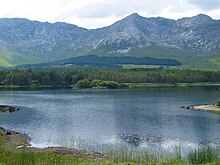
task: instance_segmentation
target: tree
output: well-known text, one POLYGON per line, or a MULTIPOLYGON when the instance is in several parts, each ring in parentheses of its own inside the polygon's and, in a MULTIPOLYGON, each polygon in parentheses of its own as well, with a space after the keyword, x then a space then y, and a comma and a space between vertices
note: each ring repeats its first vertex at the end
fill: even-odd
POLYGON ((76 83, 76 87, 79 88, 91 88, 91 81, 87 79, 83 79, 85 80, 81 80, 76 83))
POLYGON ((216 102, 216 106, 220 107, 220 100, 217 100, 216 102))

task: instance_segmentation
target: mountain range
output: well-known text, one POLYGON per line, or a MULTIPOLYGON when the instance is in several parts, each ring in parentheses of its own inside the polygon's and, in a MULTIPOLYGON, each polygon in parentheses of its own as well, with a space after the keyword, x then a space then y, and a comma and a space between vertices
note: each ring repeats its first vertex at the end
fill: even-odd
POLYGON ((220 20, 214 20, 209 16, 202 14, 192 17, 175 20, 158 17, 156 18, 146 18, 134 13, 115 23, 106 27, 95 29, 88 29, 79 27, 75 25, 69 24, 62 22, 53 23, 33 21, 27 19, 17 18, 0 18, 0 66, 13 66, 25 64, 31 64, 52 62, 80 56, 85 56, 91 54, 108 57, 122 57, 127 56, 139 58, 146 57, 161 59, 171 59, 176 60, 183 64, 182 67, 197 69, 209 69, 216 70, 220 69, 220 20))

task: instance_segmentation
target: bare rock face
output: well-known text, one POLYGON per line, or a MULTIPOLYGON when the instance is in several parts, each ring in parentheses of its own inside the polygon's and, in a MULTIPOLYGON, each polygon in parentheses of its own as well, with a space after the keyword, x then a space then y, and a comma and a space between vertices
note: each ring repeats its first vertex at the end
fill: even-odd
POLYGON ((41 23, 43 22, 32 21, 25 19, 0 19, 0 51, 4 55, 5 52, 10 51, 10 58, 12 53, 13 59, 10 59, 11 63, 32 63, 53 61, 85 54, 92 51, 99 51, 103 52, 103 55, 120 54, 128 54, 130 51, 145 48, 151 48, 151 52, 156 51, 157 47, 174 48, 191 56, 195 56, 199 55, 208 56, 220 48, 220 20, 214 20, 210 17, 202 14, 189 18, 184 18, 177 20, 166 19, 161 17, 155 18, 145 18, 135 13, 107 27, 89 30, 69 24, 60 22, 52 24, 47 22, 41 23))
POLYGON ((219 48, 220 40, 219 33, 220 35, 220 21, 212 20, 212 18, 205 15, 200 15, 190 18, 186 18, 180 19, 176 21, 162 18, 145 18, 140 16, 136 14, 133 14, 118 22, 109 27, 105 28, 107 32, 106 36, 101 38, 97 42, 102 49, 103 45, 107 49, 116 49, 116 50, 121 48, 126 49, 133 47, 161 46, 172 47, 181 49, 183 51, 192 53, 197 54, 202 54, 207 55, 217 48, 219 48))

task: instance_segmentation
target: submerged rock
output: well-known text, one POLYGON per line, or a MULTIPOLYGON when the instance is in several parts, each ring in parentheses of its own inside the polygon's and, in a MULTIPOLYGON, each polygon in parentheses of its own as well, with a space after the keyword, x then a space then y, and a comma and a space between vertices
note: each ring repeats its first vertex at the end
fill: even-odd
POLYGON ((139 146, 143 143, 147 142, 148 143, 160 143, 162 141, 161 137, 155 137, 144 135, 135 134, 129 135, 127 135, 123 134, 119 136, 122 140, 131 145, 135 146, 139 146))

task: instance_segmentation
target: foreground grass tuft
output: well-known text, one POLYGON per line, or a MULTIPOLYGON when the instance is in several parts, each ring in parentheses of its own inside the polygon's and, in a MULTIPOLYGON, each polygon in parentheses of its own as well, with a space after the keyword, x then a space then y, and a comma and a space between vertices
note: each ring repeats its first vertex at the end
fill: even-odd
POLYGON ((75 159, 74 157, 64 156, 60 156, 56 154, 48 153, 39 153, 21 152, 10 152, 0 150, 0 165, 53 165, 72 164, 79 164, 79 160, 75 159))
POLYGON ((166 158, 162 156, 161 157, 155 154, 151 154, 142 152, 135 155, 131 154, 135 154, 127 151, 128 150, 123 150, 112 153, 111 157, 108 159, 93 160, 87 159, 83 159, 77 158, 73 156, 67 156, 44 152, 13 152, 2 150, 0 150, 0 165, 111 165, 115 164, 120 165, 150 165, 184 165, 188 164, 192 165, 195 164, 220 165, 220 161, 215 151, 210 147, 201 149, 191 152, 186 159, 182 158, 181 154, 179 153, 171 157, 166 158))
MULTIPOLYGON (((121 165, 174 165, 199 164, 216 165, 220 165, 220 161, 217 149, 214 149, 210 147, 206 147, 193 151, 187 156, 182 156, 181 147, 177 148, 176 152, 174 154, 164 151, 151 152, 149 151, 140 151, 136 149, 129 149, 124 147, 120 148, 110 147, 107 153, 108 156, 105 155, 101 156, 95 156, 99 153, 85 153, 78 150, 73 154, 67 154, 71 153, 68 149, 60 148, 60 150, 66 152, 57 152, 59 148, 55 148, 50 150, 42 150, 34 151, 29 149, 27 145, 22 145, 25 147, 18 149, 14 146, 19 146, 24 143, 22 138, 20 141, 14 144, 14 141, 8 140, 14 135, 10 135, 10 138, 4 134, 0 134, 0 165, 114 165, 112 164, 121 165)), ((17 137, 16 132, 15 135, 17 137)))
POLYGON ((202 164, 211 163, 218 159, 217 152, 213 151, 215 150, 210 147, 206 147, 208 148, 204 148, 196 150, 193 152, 192 152, 188 155, 188 159, 189 163, 194 164, 202 164))

